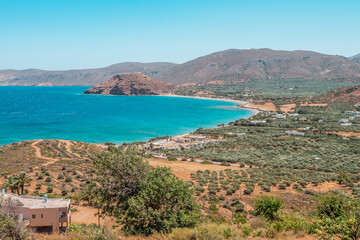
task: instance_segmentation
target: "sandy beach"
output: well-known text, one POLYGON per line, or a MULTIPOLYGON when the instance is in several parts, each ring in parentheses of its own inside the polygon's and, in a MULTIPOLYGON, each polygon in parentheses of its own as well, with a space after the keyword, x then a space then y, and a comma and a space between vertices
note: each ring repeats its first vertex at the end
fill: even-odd
POLYGON ((255 115, 261 112, 266 110, 264 109, 249 106, 251 103, 248 102, 243 100, 238 100, 226 98, 215 98, 207 97, 191 96, 187 96, 171 94, 165 94, 159 96, 174 97, 193 98, 197 99, 212 100, 230 102, 236 103, 240 104, 236 107, 238 107, 249 110, 255 115))

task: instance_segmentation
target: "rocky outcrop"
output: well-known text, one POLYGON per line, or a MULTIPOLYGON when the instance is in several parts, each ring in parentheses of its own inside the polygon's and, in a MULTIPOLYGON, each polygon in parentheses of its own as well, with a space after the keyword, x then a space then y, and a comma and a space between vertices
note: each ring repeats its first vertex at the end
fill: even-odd
POLYGON ((91 94, 114 95, 158 95, 168 93, 170 93, 175 90, 175 87, 155 80, 149 77, 142 73, 136 72, 138 73, 118 74, 114 75, 111 79, 103 83, 89 89, 84 92, 86 94, 91 94))

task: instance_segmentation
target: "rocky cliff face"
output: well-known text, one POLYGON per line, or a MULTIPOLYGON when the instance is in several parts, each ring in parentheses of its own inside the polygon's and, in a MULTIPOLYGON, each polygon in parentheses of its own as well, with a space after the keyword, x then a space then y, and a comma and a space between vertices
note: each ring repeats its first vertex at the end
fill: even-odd
POLYGON ((158 95, 166 93, 170 93, 175 90, 175 87, 155 80, 149 77, 142 73, 137 72, 139 73, 119 74, 114 75, 110 80, 89 89, 84 92, 86 94, 92 94, 115 95, 158 95))

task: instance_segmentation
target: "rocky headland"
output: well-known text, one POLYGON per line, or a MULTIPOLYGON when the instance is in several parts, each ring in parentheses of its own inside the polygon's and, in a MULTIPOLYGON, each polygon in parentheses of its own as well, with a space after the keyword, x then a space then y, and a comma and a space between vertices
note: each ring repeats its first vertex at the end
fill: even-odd
POLYGON ((163 83, 153 79, 140 72, 135 73, 119 74, 114 75, 112 78, 105 82, 91 88, 85 91, 84 94, 91 94, 114 95, 158 95, 170 93, 175 90, 175 86, 163 83))

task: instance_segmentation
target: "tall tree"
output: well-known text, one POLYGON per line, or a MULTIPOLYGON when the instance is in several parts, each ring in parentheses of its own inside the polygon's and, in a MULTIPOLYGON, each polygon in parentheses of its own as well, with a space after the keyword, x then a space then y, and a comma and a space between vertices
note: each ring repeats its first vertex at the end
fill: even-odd
POLYGON ((84 192, 84 197, 92 201, 101 201, 96 204, 101 204, 102 212, 116 217, 121 220, 124 226, 123 230, 130 234, 143 234, 148 235, 157 232, 169 233, 173 227, 191 227, 195 225, 200 215, 199 209, 193 197, 193 191, 189 189, 188 184, 181 180, 171 173, 170 168, 163 168, 151 169, 150 165, 141 158, 137 150, 129 146, 125 147, 123 146, 119 148, 111 148, 109 152, 102 152, 94 159, 94 163, 97 170, 97 183, 84 192))
POLYGON ((26 174, 28 173, 23 172, 21 173, 17 176, 19 187, 21 190, 21 194, 22 196, 24 192, 24 188, 25 184, 30 182, 30 177, 26 174))
POLYGON ((179 179, 173 174, 171 172, 170 168, 163 167, 159 167, 154 170, 149 172, 145 179, 141 180, 141 191, 136 195, 130 198, 128 202, 128 208, 123 219, 123 230, 130 234, 140 234, 149 235, 155 232, 168 233, 170 232, 172 228, 194 227, 200 216, 199 208, 193 197, 193 190, 189 188, 187 183, 179 179))
POLYGON ((11 176, 7 178, 7 182, 5 184, 5 188, 9 188, 12 193, 15 193, 15 190, 19 196, 19 182, 17 176, 11 176))
POLYGON ((140 180, 145 178, 146 175, 150 169, 150 165, 141 158, 137 149, 129 146, 122 146, 118 148, 112 147, 107 151, 101 152, 93 159, 94 165, 97 170, 95 174, 99 176, 98 183, 99 187, 97 189, 98 193, 103 197, 103 211, 108 214, 116 216, 122 214, 122 210, 127 208, 124 205, 129 198, 139 192, 140 188, 140 180))

